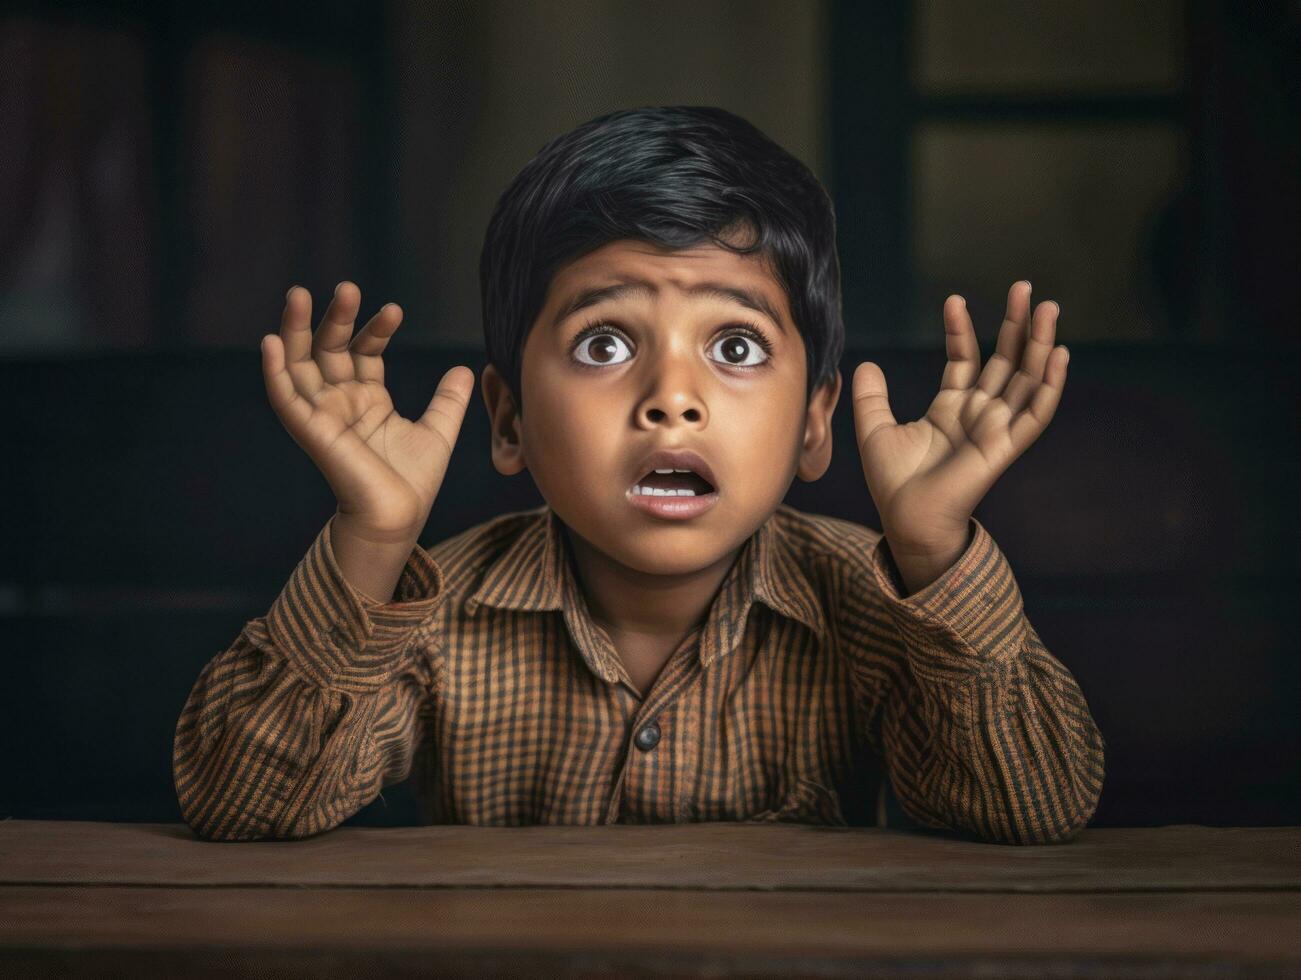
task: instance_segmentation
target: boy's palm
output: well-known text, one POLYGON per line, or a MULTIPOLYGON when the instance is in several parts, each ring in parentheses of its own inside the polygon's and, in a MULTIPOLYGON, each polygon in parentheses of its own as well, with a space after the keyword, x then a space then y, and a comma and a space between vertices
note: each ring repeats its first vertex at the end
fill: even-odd
POLYGON ((414 423, 399 416, 385 387, 382 353, 401 321, 402 311, 394 304, 387 304, 352 338, 361 295, 355 284, 341 282, 314 337, 310 328, 311 297, 307 289, 292 288, 287 296, 280 333, 263 337, 262 367, 269 400, 285 428, 321 470, 336 497, 340 511, 374 534, 408 537, 421 531, 442 483, 474 386, 474 373, 469 367, 457 366, 445 373, 425 413, 414 423))
POLYGON ((865 476, 885 530, 899 543, 921 552, 954 535, 965 536, 967 517, 1002 473, 1042 432, 1055 413, 1066 379, 1067 350, 1053 345, 1058 311, 1056 302, 1040 303, 1031 324, 1029 283, 1019 282, 1010 288, 1006 315, 998 337, 996 351, 981 371, 980 355, 972 323, 962 297, 950 296, 944 308, 948 360, 940 390, 922 419, 899 425, 891 411, 884 375, 874 362, 859 364, 853 379, 853 401, 857 438, 865 476))

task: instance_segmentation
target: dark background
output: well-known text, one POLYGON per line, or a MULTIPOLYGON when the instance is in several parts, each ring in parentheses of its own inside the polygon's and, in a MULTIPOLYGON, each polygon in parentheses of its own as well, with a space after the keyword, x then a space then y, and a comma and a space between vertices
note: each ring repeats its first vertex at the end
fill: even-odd
MULTIPOLYGON (((1057 337, 1072 350, 1067 390, 1053 423, 976 510, 1012 562, 1032 624, 1079 681, 1107 742, 1107 778, 1095 825, 1301 824, 1301 670, 1295 633, 1298 344, 1294 311, 1301 211, 1301 3, 968 2, 500 0, 482 3, 338 0, 310 5, 275 3, 0 4, 0 383, 7 401, 0 571, 0 817, 178 821, 169 760, 175 721, 199 669, 263 613, 334 508, 328 487, 267 406, 257 351, 293 282, 311 288, 319 311, 340 278, 361 285, 364 317, 394 299, 407 315, 385 361, 398 411, 417 416, 451 364, 483 368, 476 272, 482 232, 496 195, 546 139, 604 111, 638 104, 718 104, 746 116, 810 165, 836 198, 847 332, 846 383, 861 359, 882 364, 897 417, 918 417, 937 389, 944 362, 940 305, 950 291, 968 297, 985 357, 991 353, 1008 285, 1022 277, 1063 307, 1057 337)), ((490 468, 485 412, 475 401, 422 543, 430 544, 496 514, 542 503, 527 476, 505 479, 490 468)), ((792 505, 878 526, 856 456, 847 398, 841 397, 833 467, 822 481, 792 488, 792 505)), ((394 786, 348 823, 413 823, 410 787, 394 786)))

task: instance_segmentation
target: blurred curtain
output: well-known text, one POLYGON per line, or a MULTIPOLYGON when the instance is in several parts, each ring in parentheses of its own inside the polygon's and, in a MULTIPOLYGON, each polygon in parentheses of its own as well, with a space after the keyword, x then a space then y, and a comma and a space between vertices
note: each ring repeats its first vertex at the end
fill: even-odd
POLYGON ((0 27, 0 171, 6 178, 0 182, 0 351, 141 345, 151 340, 156 212, 149 105, 147 47, 140 38, 121 30, 11 18, 0 27))

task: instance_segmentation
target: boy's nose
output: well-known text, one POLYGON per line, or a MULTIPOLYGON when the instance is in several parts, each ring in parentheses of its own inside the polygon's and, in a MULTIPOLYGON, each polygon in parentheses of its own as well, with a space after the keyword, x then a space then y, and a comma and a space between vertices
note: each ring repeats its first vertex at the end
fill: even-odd
POLYGON ((680 419, 681 423, 692 424, 703 421, 704 415, 703 409, 695 403, 691 403, 676 411, 659 407, 654 402, 646 402, 639 410, 639 415, 642 422, 649 427, 676 423, 680 419))
POLYGON ((688 350, 669 351, 665 348, 643 362, 643 396, 636 409, 637 421, 641 427, 658 427, 683 425, 699 426, 708 422, 708 412, 703 398, 701 386, 704 380, 697 373, 698 367, 693 361, 693 353, 688 350))
POLYGON ((703 400, 687 380, 679 375, 679 381, 664 380, 647 393, 638 405, 636 411, 638 424, 645 428, 682 425, 701 426, 708 420, 707 410, 703 400))

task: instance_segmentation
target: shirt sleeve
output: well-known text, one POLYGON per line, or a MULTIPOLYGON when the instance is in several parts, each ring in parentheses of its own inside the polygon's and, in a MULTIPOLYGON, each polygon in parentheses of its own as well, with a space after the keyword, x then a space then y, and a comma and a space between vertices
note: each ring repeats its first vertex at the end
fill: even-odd
POLYGON ((392 603, 380 604, 350 586, 336 561, 331 545, 332 517, 295 569, 266 616, 248 622, 230 648, 206 663, 186 700, 176 728, 173 749, 173 777, 184 821, 203 839, 234 841, 306 837, 334 828, 378 796, 382 788, 407 779, 423 734, 422 707, 434 693, 437 674, 435 653, 416 643, 418 628, 444 597, 441 568, 417 543, 401 573, 392 603))
POLYGON ((964 832, 986 841, 1013 844, 1066 842, 1090 821, 1100 797, 1104 767, 1104 742, 1075 678, 1047 649, 1025 616, 1020 591, 1007 560, 984 527, 972 517, 967 550, 935 582, 905 598, 902 580, 884 535, 875 545, 866 569, 850 589, 841 626, 855 697, 864 710, 863 730, 873 750, 884 762, 896 796, 905 812, 922 826, 964 832))

